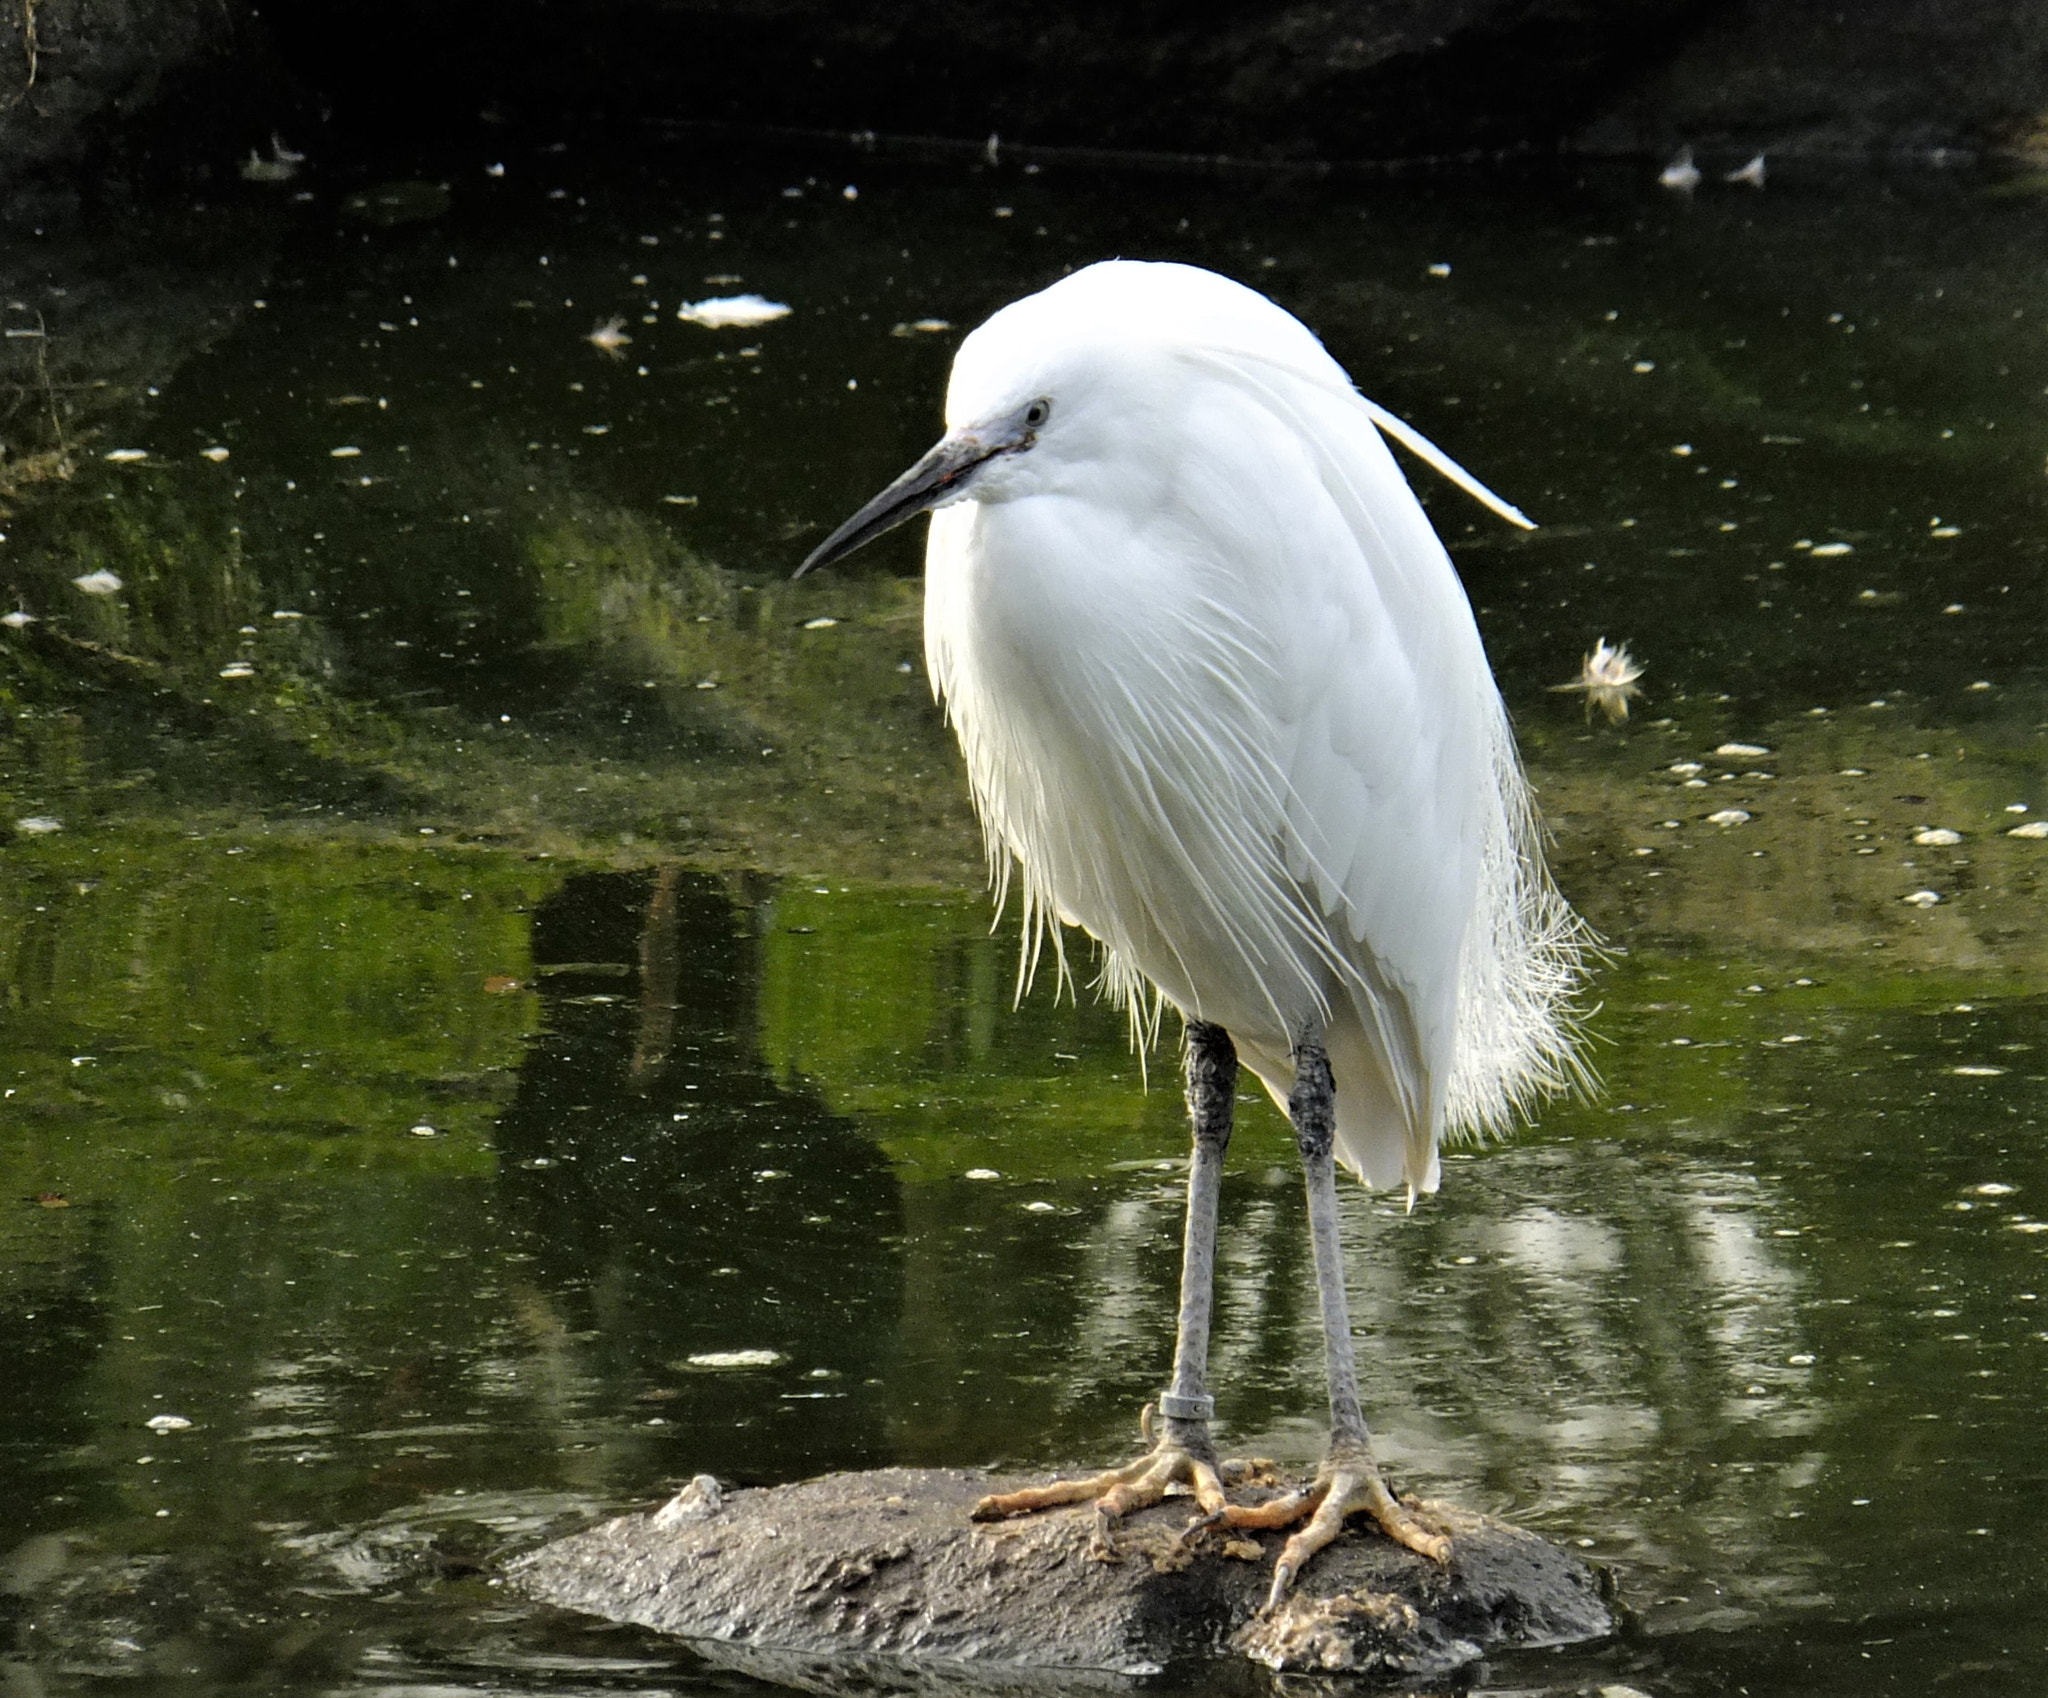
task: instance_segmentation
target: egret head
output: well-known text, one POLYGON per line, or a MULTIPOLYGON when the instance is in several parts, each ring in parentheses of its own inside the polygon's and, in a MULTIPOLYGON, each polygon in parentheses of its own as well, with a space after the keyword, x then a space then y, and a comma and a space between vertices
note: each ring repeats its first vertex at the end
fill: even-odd
POLYGON ((1254 292, 1212 273, 1183 265, 1114 261, 1093 265, 1000 310, 965 339, 956 355, 946 398, 947 433, 931 451, 836 530, 799 568, 798 575, 838 560, 915 515, 964 499, 1000 501, 1032 493, 1071 471, 1114 452, 1117 442, 1143 438, 1147 405, 1165 403, 1164 364, 1190 349, 1232 347, 1277 351, 1290 361, 1329 362, 1306 329, 1254 292))
POLYGON ((1072 485, 1069 480, 1120 459, 1129 474, 1133 446, 1156 438, 1158 425, 1181 410, 1191 388, 1214 376, 1220 362, 1287 375, 1350 396, 1349 380, 1304 325, 1260 294, 1220 275, 1188 265, 1117 260, 1092 265, 1000 310, 965 339, 956 355, 947 393, 947 434, 926 456, 832 534, 801 566, 799 574, 837 560, 914 515, 967 498, 990 503, 1072 485))
POLYGON ((1056 402, 1051 394, 1035 392, 1025 396, 1009 396, 988 415, 954 427, 916 463, 835 530, 798 568, 795 577, 839 560, 916 515, 969 497, 994 495, 1013 478, 1006 475, 1017 460, 1031 452, 1052 423, 1056 402))

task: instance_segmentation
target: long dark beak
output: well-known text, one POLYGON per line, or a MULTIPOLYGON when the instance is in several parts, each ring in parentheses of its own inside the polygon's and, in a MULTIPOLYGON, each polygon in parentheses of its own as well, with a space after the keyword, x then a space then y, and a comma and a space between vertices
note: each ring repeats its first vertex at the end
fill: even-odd
POLYGON ((913 466, 848 519, 805 559, 792 576, 799 578, 817 568, 837 562, 898 525, 952 498, 975 469, 1003 450, 1004 445, 964 432, 945 437, 913 466))

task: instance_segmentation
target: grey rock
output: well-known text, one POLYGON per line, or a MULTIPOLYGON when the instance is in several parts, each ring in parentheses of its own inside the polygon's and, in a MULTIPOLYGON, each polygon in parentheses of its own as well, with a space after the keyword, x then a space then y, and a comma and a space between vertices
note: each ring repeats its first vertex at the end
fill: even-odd
POLYGON ((1178 1497, 1125 1520, 1109 1557, 1093 1547, 1094 1513, 1084 1507, 977 1525, 968 1514, 981 1494, 1030 1482, 959 1470, 883 1470, 832 1476, 778 1488, 723 1491, 702 1475, 659 1510, 619 1517, 521 1556, 506 1569, 509 1583, 539 1601, 692 1640, 711 1661, 815 1690, 944 1690, 970 1679, 977 1690, 1122 1683, 1192 1659, 1249 1660, 1277 1672, 1341 1672, 1399 1679, 1441 1674, 1497 1649, 1585 1642, 1615 1627, 1597 1571, 1534 1534, 1442 1502, 1419 1501, 1417 1512, 1452 1535, 1455 1555, 1446 1572, 1357 1523, 1313 1563, 1278 1612, 1259 1614, 1281 1538, 1203 1535, 1188 1548, 1177 1543, 1194 1507, 1178 1497))

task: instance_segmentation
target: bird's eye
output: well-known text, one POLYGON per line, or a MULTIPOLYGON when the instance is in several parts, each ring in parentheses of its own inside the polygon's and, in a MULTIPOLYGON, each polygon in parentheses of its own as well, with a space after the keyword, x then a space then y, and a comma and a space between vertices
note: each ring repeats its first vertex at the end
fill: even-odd
POLYGON ((1043 426, 1049 419, 1051 408, 1050 399, 1040 398, 1029 404, 1025 410, 1023 417, 1027 426, 1034 428, 1043 426))

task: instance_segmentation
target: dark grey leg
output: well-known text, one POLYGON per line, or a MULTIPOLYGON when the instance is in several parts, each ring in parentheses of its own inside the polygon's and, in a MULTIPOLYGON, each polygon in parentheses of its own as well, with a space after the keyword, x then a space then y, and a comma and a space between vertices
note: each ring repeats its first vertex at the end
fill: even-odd
POLYGON ((1186 1053, 1187 1099, 1193 1132, 1174 1370, 1171 1388, 1159 1397, 1158 1406, 1165 1419, 1167 1441, 1203 1458, 1213 1456, 1208 1426, 1215 1407, 1206 1385, 1220 1185, 1225 1156, 1232 1135, 1238 1063, 1233 1043, 1221 1026, 1192 1020, 1187 1024, 1186 1053))
POLYGON ((1309 1558, 1340 1535, 1345 1516, 1356 1509, 1370 1513, 1391 1538, 1435 1562, 1448 1562, 1450 1541, 1423 1528, 1387 1489, 1375 1463, 1358 1393, 1354 1348, 1344 1282, 1334 1170, 1334 1081, 1320 1035, 1304 1033, 1294 1048, 1296 1078, 1288 1105, 1304 1170, 1323 1331, 1331 1422, 1330 1446, 1315 1487, 1295 1505, 1277 1505, 1240 1524, 1276 1524, 1279 1515, 1314 1508, 1307 1525, 1289 1539, 1277 1562, 1267 1608, 1276 1608, 1309 1558))
POLYGON ((1295 1051, 1296 1077, 1288 1104, 1305 1176, 1310 1229, 1317 1280, 1331 1421, 1331 1455, 1350 1447, 1369 1446, 1370 1438, 1358 1394, 1354 1346, 1343 1271, 1334 1169, 1334 1081, 1321 1041, 1304 1038, 1295 1051))
MULTIPOLYGON (((973 1509, 974 1519, 989 1520, 1067 1504, 1094 1503, 1098 1518, 1095 1552, 1109 1558, 1117 1554, 1110 1530, 1119 1517, 1161 1500, 1172 1486, 1185 1485, 1203 1513, 1194 1528, 1214 1525, 1229 1509, 1209 1430, 1214 1405, 1206 1386, 1220 1179, 1233 1124, 1238 1062, 1230 1036, 1215 1024, 1190 1020, 1187 1032, 1187 1086, 1193 1138, 1173 1385, 1155 1401, 1166 1427, 1153 1448, 1133 1463, 1093 1476, 984 1497, 973 1509)), ((1146 1437, 1153 1439, 1147 1411, 1146 1437)))

